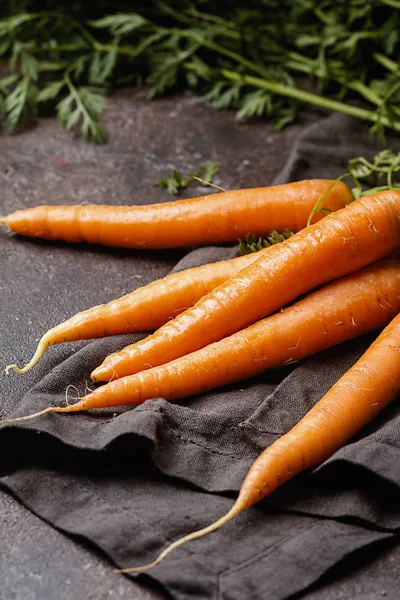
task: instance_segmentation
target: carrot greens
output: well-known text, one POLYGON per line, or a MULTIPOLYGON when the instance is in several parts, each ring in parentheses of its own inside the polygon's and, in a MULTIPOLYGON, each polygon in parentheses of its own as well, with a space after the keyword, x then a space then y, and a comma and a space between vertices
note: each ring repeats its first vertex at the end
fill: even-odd
POLYGON ((400 189, 400 152, 396 153, 390 149, 385 149, 380 152, 372 159, 373 163, 362 157, 357 157, 348 162, 349 176, 353 179, 355 186, 352 190, 354 198, 357 199, 363 195, 367 195, 388 189, 400 189), (363 189, 362 180, 365 180, 370 187, 367 190, 363 189), (381 181, 386 179, 386 183, 381 181))
POLYGON ((284 241, 294 234, 293 232, 286 228, 281 232, 275 231, 277 230, 272 230, 265 238, 257 236, 253 234, 247 234, 244 240, 239 238, 239 244, 240 254, 243 255, 249 254, 271 246, 280 242, 284 241))
POLYGON ((330 209, 320 207, 322 202, 333 186, 337 183, 347 178, 351 180, 354 186, 351 190, 353 197, 356 200, 363 196, 371 195, 386 190, 400 190, 400 172, 400 152, 396 153, 387 147, 374 156, 372 162, 364 157, 356 157, 348 161, 348 171, 340 176, 334 181, 330 185, 322 194, 314 206, 310 214, 307 223, 308 227, 311 223, 313 218, 317 213, 321 213, 325 215, 329 214, 330 209), (386 177, 386 183, 383 181, 386 177))
POLYGON ((219 172, 219 168, 215 162, 209 160, 203 165, 197 168, 194 173, 186 176, 182 175, 183 174, 174 168, 172 175, 161 179, 157 181, 156 186, 164 188, 172 195, 178 195, 180 191, 187 188, 195 182, 200 182, 204 185, 209 185, 212 181, 213 177, 219 172))
POLYGON ((400 3, 396 0, 350 0, 346 3, 333 0, 299 0, 294 3, 289 0, 240 0, 234 3, 217 3, 207 0, 197 3, 192 0, 136 2, 132 13, 132 4, 122 0, 115 2, 78 3, 29 0, 14 0, 0 14, 0 65, 0 116, 10 130, 19 129, 38 113, 56 110, 63 126, 80 131, 84 137, 100 143, 105 137, 99 122, 108 92, 125 85, 148 84, 150 98, 180 89, 191 89, 217 108, 234 108, 239 118, 268 117, 278 129, 295 120, 299 109, 304 104, 352 115, 369 123, 373 133, 382 139, 385 129, 400 130, 400 70, 398 66, 400 50, 400 3))

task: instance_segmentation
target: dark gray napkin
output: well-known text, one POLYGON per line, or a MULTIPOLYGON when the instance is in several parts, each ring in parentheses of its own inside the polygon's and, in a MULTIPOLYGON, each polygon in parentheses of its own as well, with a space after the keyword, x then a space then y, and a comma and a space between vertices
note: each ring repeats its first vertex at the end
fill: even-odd
MULTIPOLYGON (((53 415, 0 429, 0 450, 3 458, 0 483, 13 492, 27 507, 62 531, 84 538, 101 549, 121 568, 151 561, 170 541, 208 524, 229 510, 244 476, 257 454, 295 424, 368 347, 375 335, 369 335, 312 357, 294 367, 267 372, 255 379, 174 403, 155 398, 136 408, 71 415, 53 415)), ((215 533, 178 549, 146 576, 157 580, 173 598, 262 600, 298 597, 332 568, 374 544, 396 538, 400 524, 400 434, 400 408, 396 401, 361 433, 320 467, 301 475, 215 533)), ((378 148, 367 138, 365 126, 337 114, 306 129, 278 181, 282 182, 312 177, 335 177, 345 171, 348 159, 361 154, 371 158, 378 148)), ((63 402, 67 385, 72 384, 83 394, 91 370, 109 353, 143 337, 137 334, 81 343, 80 348, 46 374, 46 358, 42 359, 43 378, 22 398, 10 416, 20 416, 63 402)), ((205 248, 191 251, 175 266, 176 270, 235 255, 237 248, 205 248)), ((398 139, 389 139, 390 147, 400 148, 398 139)))

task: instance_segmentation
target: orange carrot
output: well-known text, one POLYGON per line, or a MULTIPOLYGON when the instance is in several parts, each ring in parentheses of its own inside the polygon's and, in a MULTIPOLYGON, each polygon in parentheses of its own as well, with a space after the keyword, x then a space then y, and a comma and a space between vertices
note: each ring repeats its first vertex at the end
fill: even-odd
MULTIPOLYGON (((43 412, 75 412, 89 409, 141 404, 148 399, 160 396, 168 400, 181 398, 254 376, 269 368, 277 367, 290 360, 298 360, 327 348, 386 325, 400 310, 400 261, 384 261, 369 266, 340 280, 333 282, 303 298, 295 304, 229 337, 169 363, 128 377, 124 377, 100 387, 76 403, 65 408, 51 406, 43 412)), ((34 418, 30 415, 21 419, 34 418)))
POLYGON ((111 355, 91 374, 94 380, 108 380, 119 374, 133 373, 168 362, 229 335, 273 312, 319 285, 352 272, 383 257, 400 245, 400 192, 390 190, 362 198, 274 246, 252 264, 202 298, 193 306, 159 329, 154 334, 116 354, 111 355))
MULTIPOLYGON (((0 224, 7 225, 12 231, 26 236, 71 242, 86 242, 118 247, 137 248, 164 248, 236 241, 250 232, 261 236, 271 229, 282 230, 287 228, 295 232, 306 226, 308 217, 317 200, 332 182, 328 180, 307 180, 278 186, 230 191, 191 199, 144 206, 107 206, 103 205, 57 206, 43 206, 17 211, 9 216, 0 218, 0 224)), ((332 210, 340 209, 353 199, 350 189, 339 181, 330 189, 323 202, 323 207, 332 210)), ((324 216, 317 213, 315 221, 324 216)))
MULTIPOLYGON (((140 332, 156 329, 181 312, 192 306, 203 296, 248 265, 257 260, 259 252, 231 259, 204 265, 169 275, 162 279, 153 282, 106 304, 99 305, 79 313, 46 332, 40 340, 34 355, 28 364, 21 368, 13 364, 6 368, 7 374, 12 368, 19 373, 26 373, 36 364, 48 347, 61 343, 127 333, 140 332)), ((264 254, 269 248, 259 251, 264 254)))
POLYGON ((189 541, 203 536, 219 528, 243 510, 250 507, 271 493, 287 481, 303 471, 309 469, 326 460, 366 425, 400 393, 400 314, 387 327, 358 361, 291 430, 262 452, 252 465, 243 482, 236 502, 227 514, 209 526, 194 532, 178 540, 166 548, 155 561, 141 567, 118 570, 119 573, 139 572, 154 567, 174 549, 189 541))
MULTIPOLYGON (((299 360, 323 349, 385 325, 400 311, 400 261, 382 261, 369 266, 346 277, 335 281, 312 293, 296 303, 230 336, 161 366, 130 375, 128 364, 125 371, 119 370, 112 379, 123 378, 125 382, 119 386, 114 382, 114 388, 126 397, 121 399, 121 404, 136 403, 134 398, 139 397, 141 401, 151 397, 155 389, 147 391, 144 382, 157 380, 157 395, 169 400, 183 397, 179 382, 183 380, 184 395, 190 395, 253 376, 268 368, 276 367, 290 360, 299 360), (147 380, 146 373, 152 373, 147 380)), ((108 387, 104 386, 95 393, 106 395, 108 387)))

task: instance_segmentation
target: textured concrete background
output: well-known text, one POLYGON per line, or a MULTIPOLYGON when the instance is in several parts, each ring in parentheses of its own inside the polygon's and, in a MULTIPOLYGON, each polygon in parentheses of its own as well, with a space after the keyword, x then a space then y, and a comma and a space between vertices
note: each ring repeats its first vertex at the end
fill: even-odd
MULTIPOLYGON (((155 182, 175 168, 188 173, 211 158, 220 165, 220 173, 215 182, 229 189, 269 184, 282 167, 306 122, 288 128, 280 133, 273 133, 265 122, 237 123, 232 113, 211 110, 189 95, 149 102, 144 91, 125 90, 112 97, 103 120, 110 139, 103 147, 88 144, 65 133, 53 119, 40 120, 38 127, 16 136, 2 134, 0 160, 0 213, 6 213, 36 204, 109 203, 115 204, 146 203, 171 200, 165 190, 153 186, 155 182)), ((31 356, 38 339, 46 329, 82 309, 107 301, 166 274, 185 252, 181 250, 152 252, 122 251, 85 246, 74 247, 24 239, 0 232, 0 299, 1 363, 26 362, 31 356), (120 279, 118 266, 121 262, 133 265, 130 281, 120 279), (90 284, 95 278, 102 278, 102 286, 90 284), (27 294, 26 272, 31 276, 27 294), (3 307, 15 306, 13 313, 3 307)), ((94 549, 77 539, 70 539, 33 515, 6 492, 0 490, 0 600, 52 600, 125 598, 147 600, 164 597, 129 579, 113 574, 110 563, 94 549)), ((386 590, 400 589, 400 552, 393 542, 352 562, 350 572, 347 564, 340 565, 322 581, 320 587, 301 596, 309 600, 347 598, 392 598, 386 590)), ((0 416, 7 414, 26 391, 47 372, 86 342, 50 349, 40 364, 26 376, 0 375, 0 416)), ((200 186, 192 186, 185 195, 195 196, 205 192, 200 186)))

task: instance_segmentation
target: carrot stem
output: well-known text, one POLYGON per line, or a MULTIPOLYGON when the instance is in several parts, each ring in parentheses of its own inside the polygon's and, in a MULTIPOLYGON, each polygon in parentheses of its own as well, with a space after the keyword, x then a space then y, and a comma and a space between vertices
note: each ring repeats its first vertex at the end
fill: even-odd
POLYGON ((225 188, 216 184, 205 180, 199 177, 194 175, 193 178, 193 179, 198 181, 204 185, 205 186, 213 187, 214 188, 219 190, 220 191, 225 193, 229 191, 225 188))
POLYGON ((364 109, 348 104, 343 103, 332 99, 322 97, 312 93, 285 85, 277 82, 268 81, 251 75, 244 75, 224 69, 220 73, 228 79, 235 81, 240 81, 271 92, 287 97, 332 111, 341 113, 374 123, 379 122, 384 126, 392 128, 396 131, 400 131, 400 123, 396 122, 390 122, 387 117, 381 117, 377 112, 364 109))
POLYGON ((233 506, 230 511, 218 520, 210 525, 185 536, 174 542, 165 548, 156 559, 152 562, 142 566, 124 569, 113 570, 115 573, 124 574, 137 572, 138 573, 152 568, 159 564, 168 554, 185 543, 204 536, 218 529, 233 518, 247 506, 244 502, 238 501, 233 506))
POLYGON ((327 195, 334 185, 335 185, 346 177, 350 175, 350 173, 345 173, 332 182, 328 187, 321 195, 314 206, 307 221, 306 227, 307 225, 307 227, 311 225, 312 220, 315 214, 320 211, 320 208, 323 201, 327 195))

